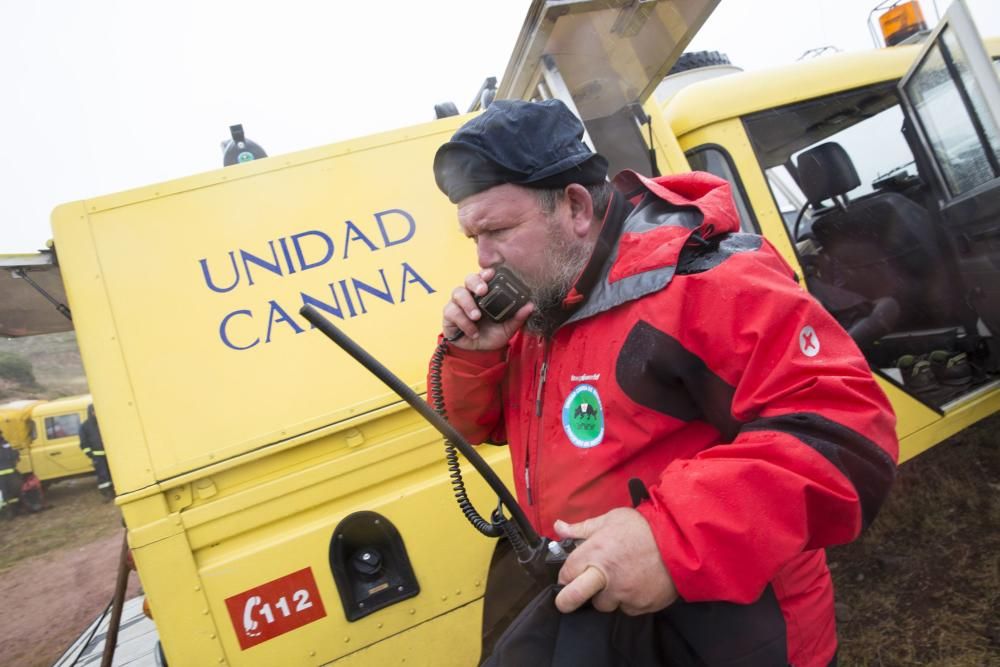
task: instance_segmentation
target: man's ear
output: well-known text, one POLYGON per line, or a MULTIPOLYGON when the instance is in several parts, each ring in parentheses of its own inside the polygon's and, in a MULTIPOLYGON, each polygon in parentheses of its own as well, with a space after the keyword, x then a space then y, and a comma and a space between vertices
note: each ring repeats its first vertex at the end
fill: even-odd
POLYGON ((592 197, 585 187, 575 182, 565 187, 565 200, 569 208, 572 231, 581 238, 587 236, 592 230, 594 213, 592 197))

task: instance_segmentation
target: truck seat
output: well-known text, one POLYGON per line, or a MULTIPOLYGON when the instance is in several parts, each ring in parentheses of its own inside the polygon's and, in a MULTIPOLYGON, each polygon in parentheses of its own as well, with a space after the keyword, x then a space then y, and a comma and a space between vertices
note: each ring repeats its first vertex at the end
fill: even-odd
POLYGON ((876 192, 849 201, 846 194, 861 185, 856 169, 844 148, 835 142, 826 142, 802 153, 797 161, 801 187, 815 213, 812 226, 813 235, 836 268, 837 283, 874 301, 886 297, 894 298, 901 307, 901 325, 925 324, 928 320, 951 319, 951 301, 947 294, 942 247, 932 219, 927 210, 901 194, 893 192, 876 192), (820 208, 825 200, 832 200, 833 207, 820 208))

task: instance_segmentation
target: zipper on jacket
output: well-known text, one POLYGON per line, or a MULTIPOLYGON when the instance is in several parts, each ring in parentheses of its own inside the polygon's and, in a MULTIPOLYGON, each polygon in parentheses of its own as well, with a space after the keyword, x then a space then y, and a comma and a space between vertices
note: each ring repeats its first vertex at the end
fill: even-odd
POLYGON ((538 388, 536 394, 536 416, 540 417, 542 413, 542 398, 547 372, 547 347, 543 354, 543 360, 540 371, 538 388))
MULTIPOLYGON (((530 443, 530 438, 528 438, 525 445, 525 454, 524 467, 523 469, 527 503, 529 506, 533 504, 533 500, 530 482, 530 462, 531 458, 530 443)), ((540 374, 539 371, 539 366, 536 360, 534 372, 532 374, 533 377, 540 374)))
MULTIPOLYGON (((538 388, 536 394, 536 415, 539 419, 537 420, 535 437, 536 441, 536 454, 540 446, 541 436, 543 430, 543 424, 540 418, 542 414, 542 398, 547 375, 548 353, 548 341, 543 341, 543 360, 539 372, 538 388)), ((525 467, 524 473, 525 479, 526 492, 529 505, 533 505, 533 499, 530 482, 531 481, 530 468, 531 455, 530 454, 530 443, 528 443, 526 448, 525 467)))
POLYGON ((524 472, 527 500, 529 506, 533 504, 533 501, 530 484, 530 477, 528 463, 528 459, 526 456, 526 462, 524 472))

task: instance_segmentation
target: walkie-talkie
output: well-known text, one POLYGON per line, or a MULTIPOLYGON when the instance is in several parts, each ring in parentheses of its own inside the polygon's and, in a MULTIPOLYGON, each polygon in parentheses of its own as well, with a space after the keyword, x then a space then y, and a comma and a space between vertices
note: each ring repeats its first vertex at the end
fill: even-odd
POLYGON ((531 299, 530 289, 508 269, 500 267, 495 270, 495 275, 487 284, 488 290, 485 295, 476 299, 477 306, 495 322, 503 322, 514 314, 531 299))
MULTIPOLYGON (((531 299, 530 289, 508 269, 504 267, 500 267, 495 270, 495 276, 487 283, 488 291, 484 296, 475 298, 476 303, 483 312, 493 321, 499 323, 508 319, 512 316, 531 299)), ((455 334, 447 338, 450 343, 461 339, 464 335, 464 331, 458 330, 455 334)))

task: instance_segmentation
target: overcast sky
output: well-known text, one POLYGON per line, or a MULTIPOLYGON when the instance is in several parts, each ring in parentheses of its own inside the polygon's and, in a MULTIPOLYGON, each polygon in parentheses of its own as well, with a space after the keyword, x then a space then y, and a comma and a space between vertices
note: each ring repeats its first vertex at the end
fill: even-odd
MULTIPOLYGON (((531 0, 380 0, 376 2, 336 2, 329 0, 178 0, 153 3, 142 0, 0 0, 0 129, 0 253, 40 249, 50 237, 49 214, 57 204, 220 168, 221 145, 231 124, 242 123, 247 133, 273 156, 433 119, 433 104, 450 100, 464 111, 487 76, 501 77, 531 0)), ((746 70, 792 62, 808 49, 831 45, 845 51, 872 48, 867 18, 878 0, 723 0, 689 49, 722 51, 746 70)), ((1000 35, 1000 0, 966 0, 984 35, 1000 35)), ((922 0, 929 23, 948 7, 949 0, 922 0)))

